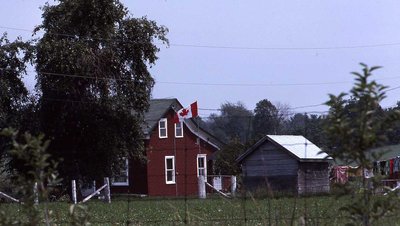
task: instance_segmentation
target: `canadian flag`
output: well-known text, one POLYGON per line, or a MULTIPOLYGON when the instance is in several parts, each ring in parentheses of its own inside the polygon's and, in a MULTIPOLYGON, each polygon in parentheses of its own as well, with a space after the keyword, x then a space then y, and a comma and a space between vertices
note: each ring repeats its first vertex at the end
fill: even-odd
POLYGON ((196 117, 198 116, 198 112, 197 101, 196 101, 189 106, 185 108, 180 109, 179 111, 175 113, 174 119, 174 123, 178 123, 181 122, 185 119, 196 117))

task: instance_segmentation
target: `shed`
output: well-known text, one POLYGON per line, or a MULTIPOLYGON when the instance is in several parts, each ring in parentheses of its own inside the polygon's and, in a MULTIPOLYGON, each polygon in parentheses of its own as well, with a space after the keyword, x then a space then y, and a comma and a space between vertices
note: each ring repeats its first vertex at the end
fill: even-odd
POLYGON ((258 189, 277 191, 281 191, 300 194, 313 193, 324 193, 329 192, 330 188, 329 183, 329 167, 330 157, 318 147, 304 137, 299 135, 267 135, 238 157, 237 162, 241 165, 244 189, 250 191, 254 191, 258 189))

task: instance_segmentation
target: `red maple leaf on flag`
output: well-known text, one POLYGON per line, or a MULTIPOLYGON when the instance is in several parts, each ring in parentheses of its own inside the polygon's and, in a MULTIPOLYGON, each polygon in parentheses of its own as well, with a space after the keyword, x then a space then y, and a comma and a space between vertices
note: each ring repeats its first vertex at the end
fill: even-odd
POLYGON ((181 109, 183 110, 179 113, 181 117, 184 117, 188 115, 189 111, 190 110, 188 110, 184 108, 185 109, 181 109))

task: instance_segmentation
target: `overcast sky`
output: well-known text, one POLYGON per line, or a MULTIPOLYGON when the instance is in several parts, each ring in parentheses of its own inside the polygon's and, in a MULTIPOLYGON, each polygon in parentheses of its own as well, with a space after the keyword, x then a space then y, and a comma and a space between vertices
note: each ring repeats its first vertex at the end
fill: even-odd
MULTIPOLYGON (((156 82, 153 92, 153 98, 165 98, 176 97, 185 106, 197 99, 202 117, 212 112, 203 109, 218 109, 221 103, 242 101, 251 111, 257 102, 263 99, 288 105, 298 112, 313 112, 327 110, 325 106, 298 108, 302 106, 317 105, 327 101, 328 93, 338 94, 351 88, 354 77, 350 72, 362 69, 358 63, 363 62, 371 66, 384 66, 372 76, 379 82, 392 88, 400 87, 400 1, 352 0, 321 1, 317 0, 300 1, 262 0, 258 1, 220 0, 183 1, 179 0, 122 0, 134 18, 145 16, 169 28, 170 47, 160 46, 159 60, 151 70, 156 82)), ((31 29, 42 22, 40 8, 46 1, 42 0, 0 0, 0 33, 7 32, 12 39, 18 35, 27 40, 30 36, 28 31, 14 29, 31 29)), ((388 98, 381 104, 385 107, 394 106, 399 99, 400 88, 387 92, 388 98)), ((32 88, 34 74, 30 73, 27 84, 32 88)))

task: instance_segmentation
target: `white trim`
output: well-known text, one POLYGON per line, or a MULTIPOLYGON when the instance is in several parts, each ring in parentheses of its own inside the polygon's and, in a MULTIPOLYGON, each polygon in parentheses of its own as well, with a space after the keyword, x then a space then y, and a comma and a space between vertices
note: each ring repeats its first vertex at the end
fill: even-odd
POLYGON ((198 154, 196 159, 197 171, 197 177, 199 177, 199 170, 202 169, 204 170, 204 175, 206 182, 207 180, 207 155, 205 154, 198 154), (203 168, 199 168, 199 159, 204 159, 203 162, 204 160, 203 164, 204 164, 203 168))
POLYGON ((183 133, 183 123, 182 121, 178 123, 174 123, 174 127, 175 135, 176 138, 183 138, 184 134, 183 133), (178 136, 177 133, 177 125, 180 124, 180 126, 181 136, 178 136))
POLYGON ((165 167, 164 165, 165 171, 165 183, 168 184, 174 184, 176 183, 175 172, 175 156, 165 156, 165 167), (168 160, 171 159, 172 161, 172 169, 167 169, 167 160, 168 160), (168 181, 168 177, 167 175, 168 171, 172 171, 172 180, 170 181, 168 181))
MULTIPOLYGON (((129 162, 128 158, 123 158, 125 161, 125 169, 126 181, 124 182, 112 182, 111 185, 114 186, 129 186, 129 162)), ((111 179, 114 180, 114 178, 111 179)))
POLYGON ((168 138, 168 127, 167 118, 161 118, 159 121, 158 126, 159 130, 158 128, 159 132, 159 138, 163 139, 164 138, 168 138), (165 129, 165 136, 161 136, 161 129, 165 129), (161 128, 161 122, 164 122, 165 123, 165 127, 161 128))

